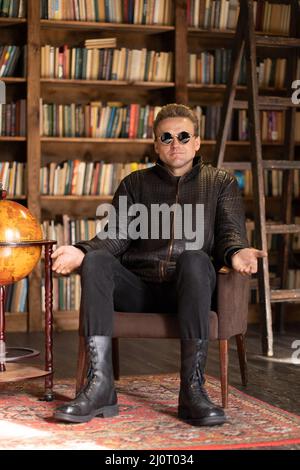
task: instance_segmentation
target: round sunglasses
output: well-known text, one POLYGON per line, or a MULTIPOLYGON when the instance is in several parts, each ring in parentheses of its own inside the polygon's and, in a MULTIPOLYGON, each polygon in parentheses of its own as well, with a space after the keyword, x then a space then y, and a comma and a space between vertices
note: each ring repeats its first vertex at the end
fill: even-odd
POLYGON ((182 131, 177 134, 178 135, 173 135, 169 132, 165 132, 159 136, 159 139, 161 143, 165 145, 169 145, 173 142, 175 137, 176 137, 179 143, 182 144, 187 144, 194 135, 193 135, 186 131, 182 131))

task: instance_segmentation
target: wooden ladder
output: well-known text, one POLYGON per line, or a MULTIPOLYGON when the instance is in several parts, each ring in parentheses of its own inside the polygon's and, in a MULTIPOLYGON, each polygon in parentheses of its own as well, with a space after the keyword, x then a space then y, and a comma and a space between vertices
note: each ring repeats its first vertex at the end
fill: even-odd
POLYGON ((295 149, 295 136, 296 105, 292 101, 291 96, 293 92, 291 85, 296 78, 297 64, 297 58, 300 50, 299 27, 300 10, 298 0, 283 1, 279 3, 289 3, 291 7, 290 37, 267 36, 256 34, 254 24, 253 0, 240 0, 240 10, 234 42, 230 72, 224 98, 219 131, 215 150, 214 163, 217 167, 226 167, 240 169, 251 169, 253 177, 254 214, 256 243, 260 249, 267 251, 267 234, 282 234, 278 270, 280 281, 280 289, 270 289, 269 265, 267 258, 259 258, 258 263, 258 281, 260 313, 262 325, 262 352, 268 356, 273 356, 272 303, 280 303, 279 320, 282 329, 283 323, 284 307, 283 302, 300 302, 300 289, 287 289, 289 251, 291 234, 300 233, 300 225, 292 224, 293 171, 300 168, 300 161, 294 161, 295 149), (256 49, 258 45, 267 48, 287 48, 287 65, 286 84, 287 96, 259 96, 256 66, 256 49), (263 160, 259 109, 285 110, 286 115, 283 160, 263 160), (224 162, 225 147, 232 116, 232 108, 243 109, 248 109, 248 114, 251 162, 224 162), (283 191, 281 215, 280 223, 266 223, 264 180, 264 170, 283 170, 283 191), (247 101, 235 99, 242 58, 244 51, 247 65, 247 101))

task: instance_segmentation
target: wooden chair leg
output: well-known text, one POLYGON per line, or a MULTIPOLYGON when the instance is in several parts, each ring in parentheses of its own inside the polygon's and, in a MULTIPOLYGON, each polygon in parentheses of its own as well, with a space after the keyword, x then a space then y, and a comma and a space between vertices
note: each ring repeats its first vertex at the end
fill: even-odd
POLYGON ((115 380, 119 380, 120 376, 119 356, 119 342, 118 338, 113 338, 112 341, 112 359, 114 376, 115 380))
POLYGON ((220 367, 221 388, 222 400, 222 404, 223 408, 227 408, 228 406, 228 340, 219 340, 219 345, 220 367))
POLYGON ((78 355, 77 366, 76 387, 76 394, 79 392, 83 385, 86 377, 88 364, 87 363, 87 358, 85 341, 85 337, 80 335, 79 338, 78 355))
POLYGON ((240 367, 241 376, 242 384, 243 386, 247 386, 248 380, 248 373, 247 360, 246 353, 245 340, 245 336, 242 334, 240 334, 235 336, 236 340, 237 349, 240 367))

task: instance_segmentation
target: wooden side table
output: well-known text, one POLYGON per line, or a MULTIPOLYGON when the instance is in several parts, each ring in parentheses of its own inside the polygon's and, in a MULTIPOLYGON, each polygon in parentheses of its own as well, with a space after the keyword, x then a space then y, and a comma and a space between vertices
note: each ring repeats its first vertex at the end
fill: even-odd
MULTIPOLYGON (((44 272, 45 270, 45 369, 43 370, 37 367, 24 364, 19 364, 15 361, 26 358, 37 356, 39 352, 30 348, 7 348, 7 350, 22 350, 23 354, 8 358, 5 357, 6 351, 2 351, 0 358, 0 382, 10 382, 35 378, 45 376, 45 384, 44 401, 50 401, 54 399, 53 390, 53 294, 52 290, 53 286, 52 277, 52 260, 51 256, 53 251, 53 245, 57 243, 55 240, 40 240, 42 241, 18 242, 0 242, 0 247, 22 247, 43 246, 45 255, 44 272)), ((0 344, 5 345, 5 288, 2 284, 0 287, 0 344)))

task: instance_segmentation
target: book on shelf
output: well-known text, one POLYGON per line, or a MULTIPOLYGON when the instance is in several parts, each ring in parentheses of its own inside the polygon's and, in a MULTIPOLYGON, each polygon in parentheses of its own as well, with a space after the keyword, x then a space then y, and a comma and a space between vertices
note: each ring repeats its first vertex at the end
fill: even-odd
MULTIPOLYGON (((53 311, 70 311, 79 310, 80 304, 81 289, 80 280, 80 275, 76 274, 72 274, 69 276, 53 277, 53 311)), ((45 311, 45 286, 44 279, 42 279, 41 290, 41 295, 42 311, 45 311)))
POLYGON ((0 104, 0 136, 10 136, 12 137, 17 136, 26 137, 26 100, 22 99, 15 102, 4 104, 0 104))
POLYGON ((26 15, 26 0, 0 0, 0 19, 1 17, 14 18, 24 18, 26 15))
POLYGON ((18 65, 19 59, 21 55, 21 47, 14 45, 5 45, 0 47, 0 77, 10 77, 14 76, 16 70, 18 65))
POLYGON ((41 15, 44 19, 101 22, 126 23, 133 24, 156 25, 170 25, 174 23, 174 12, 172 0, 82 0, 57 0, 54 2, 51 0, 41 0, 41 15))
POLYGON ((28 311, 27 303, 28 285, 28 278, 25 278, 15 283, 9 285, 6 287, 5 298, 5 312, 12 313, 23 313, 28 311))
POLYGON ((145 48, 139 49, 117 48, 74 48, 67 45, 57 47, 47 44, 41 47, 41 77, 44 78, 94 80, 115 80, 138 81, 171 82, 173 78, 173 53, 161 51, 157 52, 145 48))
POLYGON ((87 49, 95 49, 112 48, 116 48, 117 46, 117 38, 112 37, 114 38, 104 38, 96 39, 98 38, 90 39, 86 39, 84 43, 84 47, 87 49))
POLYGON ((13 197, 22 196, 27 194, 26 171, 26 164, 22 162, 12 161, 0 161, 0 180, 2 183, 3 187, 7 192, 7 197, 13 197))

